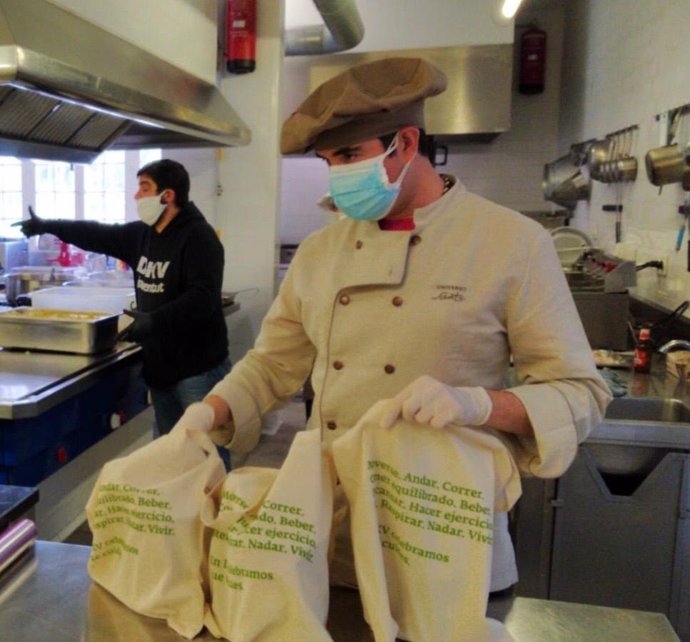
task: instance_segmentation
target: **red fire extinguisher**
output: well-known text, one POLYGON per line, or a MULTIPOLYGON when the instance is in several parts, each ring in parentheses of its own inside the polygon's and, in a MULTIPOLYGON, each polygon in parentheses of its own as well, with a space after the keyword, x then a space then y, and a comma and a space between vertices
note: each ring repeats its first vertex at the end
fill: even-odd
POLYGON ((256 36, 256 0, 226 0, 226 26, 225 53, 226 65, 228 72, 238 74, 253 72, 255 68, 256 36))
POLYGON ((546 33, 538 28, 532 27, 522 34, 521 39, 519 81, 519 92, 523 94, 538 94, 544 91, 546 60, 546 33))

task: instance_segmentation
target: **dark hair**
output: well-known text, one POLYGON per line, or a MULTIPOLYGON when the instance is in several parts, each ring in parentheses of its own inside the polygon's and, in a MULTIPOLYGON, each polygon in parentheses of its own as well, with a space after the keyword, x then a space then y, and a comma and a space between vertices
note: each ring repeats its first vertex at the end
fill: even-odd
POLYGON ((183 165, 176 161, 168 159, 161 159, 147 164, 138 170, 137 177, 143 174, 149 176, 156 184, 160 192, 166 189, 172 189, 175 193, 175 201, 178 206, 184 206, 189 200, 190 179, 187 171, 183 165))
MULTIPOLYGON (((419 137, 418 152, 424 156, 429 157, 430 150, 429 139, 424 129, 420 128, 419 131, 419 137)), ((378 137, 386 150, 393 140, 398 131, 378 137)))

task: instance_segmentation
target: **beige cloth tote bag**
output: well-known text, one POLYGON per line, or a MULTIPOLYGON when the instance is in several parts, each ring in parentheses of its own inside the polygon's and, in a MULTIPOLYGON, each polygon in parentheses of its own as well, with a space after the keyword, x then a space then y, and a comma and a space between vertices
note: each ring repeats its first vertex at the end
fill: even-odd
POLYGON ((215 502, 208 497, 201 517, 212 530, 208 561, 211 600, 205 623, 212 634, 236 642, 286 642, 290 641, 329 642, 331 638, 325 627, 328 612, 329 596, 327 553, 332 515, 332 473, 322 449, 319 430, 297 432, 281 469, 243 467, 229 472, 215 502))
POLYGON ((366 620, 373 630, 376 642, 393 642, 397 637, 414 642, 502 642, 513 640, 501 623, 486 618, 491 566, 493 509, 508 510, 522 493, 518 471, 511 455, 501 441, 486 430, 455 426, 439 429, 400 420, 388 430, 380 428, 379 419, 386 400, 374 405, 351 430, 332 444, 336 469, 351 508, 351 532, 356 573, 366 620))
POLYGON ((86 506, 87 519, 93 535, 92 553, 87 567, 90 577, 136 613, 166 620, 169 626, 185 638, 192 638, 202 630, 205 605, 203 574, 206 554, 205 529, 200 518, 200 510, 207 493, 224 479, 225 467, 208 435, 176 426, 171 432, 124 457, 110 461, 103 466, 86 506))

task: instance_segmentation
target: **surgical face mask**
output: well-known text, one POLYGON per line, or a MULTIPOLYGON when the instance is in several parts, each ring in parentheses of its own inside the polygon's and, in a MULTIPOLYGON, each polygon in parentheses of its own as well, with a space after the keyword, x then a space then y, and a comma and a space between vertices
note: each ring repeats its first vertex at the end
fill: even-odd
POLYGON ((161 194, 146 197, 142 197, 136 200, 137 213, 140 219, 147 225, 152 226, 156 223, 167 206, 165 203, 161 203, 162 191, 161 194))
POLYGON ((409 167, 410 161, 405 166, 396 182, 390 183, 383 161, 397 148, 397 135, 386 151, 379 156, 352 164, 331 166, 329 170, 329 192, 338 209, 352 219, 366 221, 374 221, 382 219, 389 213, 399 194, 401 185, 409 167))

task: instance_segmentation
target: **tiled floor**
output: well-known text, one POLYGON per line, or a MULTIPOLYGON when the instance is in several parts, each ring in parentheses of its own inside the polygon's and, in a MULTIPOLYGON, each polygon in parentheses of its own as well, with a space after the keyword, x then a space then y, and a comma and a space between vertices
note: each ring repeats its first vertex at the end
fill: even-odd
MULTIPOLYGON (((306 420, 304 402, 295 400, 265 419, 264 424, 265 428, 258 445, 252 452, 244 456, 233 455, 233 467, 250 465, 255 466, 278 467, 282 464, 296 432, 304 428, 306 420)), ((66 539, 65 543, 92 545, 92 536, 88 525, 85 521, 66 539)))

